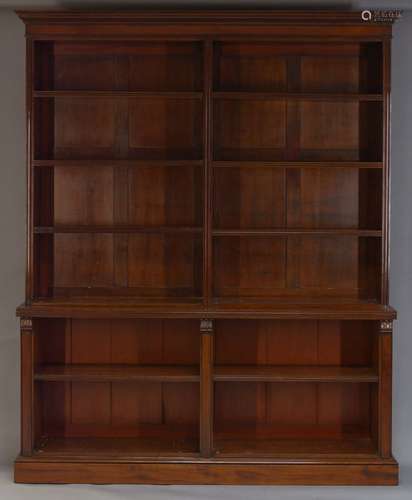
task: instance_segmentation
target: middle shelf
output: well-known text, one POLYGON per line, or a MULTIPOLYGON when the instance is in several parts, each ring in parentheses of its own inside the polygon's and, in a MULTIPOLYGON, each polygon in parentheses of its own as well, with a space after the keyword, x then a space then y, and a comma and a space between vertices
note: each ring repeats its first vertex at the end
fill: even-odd
MULTIPOLYGON (((164 366, 108 365, 78 365, 40 365, 35 369, 34 379, 39 381, 94 382, 148 381, 159 382, 196 382, 200 380, 199 368, 195 366, 164 366)), ((378 371, 371 367, 304 366, 270 366, 222 365, 213 368, 213 380, 218 382, 311 382, 374 383, 378 381, 378 371)))

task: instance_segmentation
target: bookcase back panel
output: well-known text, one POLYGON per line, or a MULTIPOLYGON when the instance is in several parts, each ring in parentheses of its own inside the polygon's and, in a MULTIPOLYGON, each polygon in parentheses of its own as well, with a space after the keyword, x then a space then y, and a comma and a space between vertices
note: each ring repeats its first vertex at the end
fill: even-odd
POLYGON ((271 168, 263 167, 215 168, 214 173, 214 228, 219 229, 283 228, 330 229, 347 229, 351 228, 370 229, 381 229, 381 202, 382 180, 380 171, 372 169, 359 170, 351 168, 334 167, 308 168, 271 168))
MULTIPOLYGON (((201 227, 203 210, 203 187, 202 170, 196 167, 186 166, 167 167, 153 166, 132 167, 103 166, 87 168, 75 166, 55 167, 54 172, 54 225, 103 225, 127 224, 139 226, 186 226, 201 227), (119 192, 122 180, 126 189, 119 192), (125 206, 124 210, 120 211, 120 206, 125 206)), ((38 221, 39 225, 48 225, 47 215, 38 221)))
POLYGON ((376 278, 369 281, 369 277, 377 274, 380 260, 379 238, 364 238, 348 235, 331 236, 319 235, 290 235, 286 237, 278 236, 266 237, 235 236, 215 237, 214 242, 214 297, 286 297, 295 296, 319 298, 338 297, 355 300, 362 298, 378 299, 379 290, 376 278))
POLYGON ((268 101, 263 100, 247 101, 227 100, 219 103, 215 108, 216 116, 216 122, 215 139, 219 149, 260 149, 281 148, 285 146, 285 127, 286 107, 284 102, 268 101))
POLYGON ((196 440, 198 435, 199 393, 199 385, 195 383, 125 382, 42 382, 37 390, 41 397, 39 412, 41 417, 41 429, 42 437, 90 437, 112 437, 126 438, 133 437, 151 440, 155 449, 157 440, 164 441, 172 451, 174 440, 189 439, 196 440))
POLYGON ((114 182, 114 172, 112 167, 108 166, 102 166, 98 168, 92 168, 86 169, 81 167, 72 166, 68 167, 56 167, 54 170, 54 224, 59 225, 110 225, 114 223, 114 194, 113 190, 114 182))
POLYGON ((314 366, 369 366, 373 363, 374 350, 376 339, 376 326, 374 322, 360 321, 302 320, 219 320, 216 325, 215 346, 215 364, 220 365, 274 365, 287 366, 291 365, 314 366))
POLYGON ((181 365, 199 365, 199 325, 197 320, 134 319, 99 320, 95 319, 84 319, 60 320, 40 320, 38 331, 36 335, 36 362, 42 364, 92 364, 181 365))
POLYGON ((382 140, 381 135, 382 121, 382 108, 381 103, 370 102, 364 103, 330 100, 307 100, 303 99, 299 102, 287 102, 280 98, 274 99, 269 96, 261 99, 221 99, 215 104, 214 159, 238 161, 242 160, 269 161, 382 161, 382 140))
POLYGON ((214 86, 216 90, 270 91, 274 92, 292 91, 296 92, 363 93, 379 93, 382 89, 382 48, 379 42, 344 43, 309 43, 233 42, 217 42, 215 47, 214 86))
POLYGON ((203 173, 201 168, 179 166, 175 167, 144 167, 135 169, 131 168, 128 172, 128 223, 145 226, 194 226, 201 227, 203 223, 203 173))
POLYGON ((370 437, 370 425, 371 387, 367 384, 313 383, 256 383, 248 382, 242 383, 220 382, 215 385, 215 423, 218 439, 241 439, 258 441, 266 439, 297 438, 305 439, 324 438, 344 439, 350 437, 370 437))
POLYGON ((118 159, 152 159, 169 160, 202 159, 202 105, 197 99, 169 99, 144 97, 136 98, 99 97, 56 97, 53 104, 49 98, 42 98, 39 113, 48 114, 54 125, 54 143, 42 145, 39 137, 37 141, 37 159, 69 159, 73 160, 86 159, 94 160, 103 159, 109 160, 118 159))
POLYGON ((200 44, 196 42, 132 42, 75 42, 63 41, 54 43, 44 42, 36 42, 36 55, 37 59, 35 79, 36 90, 168 90, 172 91, 185 90, 200 90, 202 86, 202 53, 200 44))
POLYGON ((114 265, 113 242, 113 236, 108 234, 58 234, 54 236, 54 287, 86 287, 109 287, 113 285, 114 265))
POLYGON ((63 233, 54 235, 54 277, 53 286, 55 295, 126 295, 167 297, 177 296, 196 297, 200 295, 202 279, 201 272, 202 246, 200 237, 191 235, 184 236, 167 234, 67 234, 63 233))
POLYGON ((151 150, 158 151, 160 156, 164 150, 163 156, 166 160, 168 150, 185 152, 185 154, 177 157, 177 159, 188 158, 186 159, 201 158, 202 136, 202 104, 196 100, 147 99, 131 100, 129 108, 129 147, 132 157, 143 156, 147 149, 149 155, 151 150))

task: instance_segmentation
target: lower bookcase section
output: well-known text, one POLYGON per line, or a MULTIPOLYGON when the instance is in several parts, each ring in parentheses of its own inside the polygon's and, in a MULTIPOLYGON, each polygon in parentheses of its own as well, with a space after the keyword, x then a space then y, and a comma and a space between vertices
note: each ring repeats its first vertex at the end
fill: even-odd
POLYGON ((32 341, 22 344, 25 360, 31 355, 31 392, 22 396, 32 403, 29 426, 24 427, 26 444, 15 466, 16 482, 63 482, 190 484, 396 484, 398 475, 397 465, 390 453, 390 441, 384 441, 389 423, 381 424, 387 396, 383 393, 385 352, 389 345, 382 343, 381 324, 377 320, 253 319, 116 319, 35 318, 32 323, 32 341))

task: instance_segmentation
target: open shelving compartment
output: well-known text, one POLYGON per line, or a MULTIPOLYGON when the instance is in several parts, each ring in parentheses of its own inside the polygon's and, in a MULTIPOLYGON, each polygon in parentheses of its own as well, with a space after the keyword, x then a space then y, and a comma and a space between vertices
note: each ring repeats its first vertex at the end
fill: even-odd
POLYGON ((299 320, 222 320, 217 322, 215 337, 215 363, 214 367, 215 395, 214 429, 216 453, 220 456, 254 456, 301 457, 307 455, 316 456, 320 459, 325 456, 372 455, 377 454, 377 384, 379 376, 376 356, 378 335, 376 323, 367 321, 299 320))
MULTIPOLYGON (((287 466, 302 472, 302 483, 312 474, 305 467, 335 466, 337 475, 328 480, 326 469, 319 469, 319 482, 350 483, 345 466, 354 466, 354 482, 369 482, 368 467, 385 468, 373 473, 377 482, 396 482, 397 467, 390 450, 391 321, 397 314, 388 304, 387 276, 388 242, 387 45, 383 39, 350 37, 346 40, 244 38, 192 35, 183 39, 151 36, 131 40, 59 38, 32 40, 31 123, 28 280, 26 304, 17 310, 23 322, 29 318, 32 341, 22 340, 23 384, 30 384, 32 392, 23 394, 24 416, 32 434, 24 440, 21 463, 40 464, 104 463, 187 467, 202 482, 226 482, 225 475, 240 483, 250 481, 229 467, 249 467, 257 482, 275 483, 287 466)), ((142 472, 137 482, 156 481, 155 472, 142 472)), ((174 481, 165 467, 161 481, 174 481)))
POLYGON ((182 297, 192 302, 201 301, 202 287, 203 176, 202 56, 199 43, 146 42, 129 44, 115 43, 40 42, 34 47, 38 63, 35 70, 34 109, 35 122, 43 124, 34 133, 34 236, 35 257, 48 269, 36 268, 33 294, 39 298, 109 296, 134 298, 138 301, 179 301, 182 297))
POLYGON ((199 449, 199 335, 195 320, 108 320, 58 319, 53 321, 39 319, 36 327, 35 344, 34 393, 37 423, 35 434, 35 447, 42 459, 60 455, 67 457, 97 456, 110 458, 148 456, 195 456, 199 449))

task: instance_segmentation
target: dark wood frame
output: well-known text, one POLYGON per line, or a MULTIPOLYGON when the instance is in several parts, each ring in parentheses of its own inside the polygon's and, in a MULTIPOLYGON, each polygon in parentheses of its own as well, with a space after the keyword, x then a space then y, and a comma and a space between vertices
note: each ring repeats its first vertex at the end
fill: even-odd
MULTIPOLYGON (((28 181, 26 302, 16 310, 21 320, 21 404, 22 408, 21 453, 15 464, 15 481, 25 483, 68 483, 245 484, 340 484, 393 485, 398 483, 398 466, 391 453, 392 321, 397 314, 388 304, 389 222, 390 41, 392 31, 391 22, 362 21, 360 12, 315 11, 255 11, 150 11, 128 12, 19 11, 18 15, 26 24, 27 52, 27 133, 28 181), (330 166, 363 169, 378 169, 382 174, 381 227, 351 228, 237 229, 235 237, 304 235, 310 232, 316 235, 343 235, 359 237, 381 238, 380 263, 374 271, 378 290, 374 301, 321 300, 313 301, 233 301, 215 300, 212 278, 212 236, 229 238, 234 235, 231 229, 213 227, 212 172, 215 167, 234 166, 236 159, 222 161, 214 156, 213 118, 214 100, 248 98, 248 92, 217 91, 213 87, 213 41, 238 42, 245 39, 249 42, 268 41, 280 42, 377 43, 382 45, 382 92, 363 94, 334 93, 333 97, 343 101, 382 103, 382 159, 369 158, 360 165, 354 161, 329 162, 330 166), (49 205, 53 188, 52 168, 57 166, 88 165, 92 160, 75 161, 68 159, 38 158, 35 153, 35 140, 54 141, 47 129, 37 130, 35 100, 75 96, 76 92, 34 88, 35 67, 34 43, 92 41, 129 42, 159 40, 198 42, 203 50, 203 88, 187 92, 187 99, 203 99, 202 121, 203 125, 202 160, 192 159, 189 164, 204 166, 203 228, 184 227, 182 232, 202 235, 203 257, 202 301, 137 302, 130 298, 117 300, 112 297, 51 297, 38 291, 47 289, 53 271, 51 263, 53 250, 46 235, 65 233, 142 231, 138 226, 85 228, 80 225, 54 227, 49 205), (152 457, 138 454, 132 458, 121 453, 109 459, 97 452, 73 455, 62 450, 54 455, 38 453, 35 435, 39 418, 35 387, 39 381, 108 381, 125 380, 199 382, 199 453, 152 457), (217 456, 214 444, 214 382, 248 380, 248 381, 279 382, 303 381, 307 383, 324 381, 370 383, 375 387, 371 393, 377 408, 376 421, 371 423, 377 444, 377 452, 329 452, 322 456, 303 450, 281 456, 241 455, 217 456), (36 337, 43 328, 44 321, 63 320, 68 325, 75 320, 133 320, 148 318, 171 320, 197 320, 199 327, 199 371, 186 367, 160 371, 100 369, 96 372, 66 368, 39 369, 36 365, 36 337), (361 321, 373 323, 376 338, 374 366, 364 372, 346 367, 339 370, 314 368, 297 372, 274 367, 254 371, 250 374, 214 365, 216 325, 220 320, 244 320, 361 321), (36 221, 36 189, 34 171, 44 170, 43 185, 49 186, 49 196, 40 196, 44 221, 36 221), (42 264, 44 271, 39 279, 35 274, 42 264), (39 250, 39 235, 44 236, 39 250)), ((280 161, 259 161, 260 166, 288 169, 292 160, 296 169, 309 166, 296 158, 296 144, 290 143, 288 157, 280 161)), ((116 182, 126 187, 123 169, 137 162, 119 157, 109 162, 120 166, 116 182)), ((323 100, 319 93, 296 94, 296 99, 323 100)), ((285 92, 261 93, 260 98, 285 99, 285 92)), ((88 91, 91 97, 113 97, 112 91, 88 91)), ((126 97, 141 96, 143 91, 124 92, 126 97)), ((324 162, 310 161, 310 166, 318 169, 324 166, 324 162)), ((165 98, 165 92, 155 91, 151 95, 165 98)), ((293 64, 290 69, 293 88, 293 64)), ((120 196, 118 210, 122 212, 120 196)))

